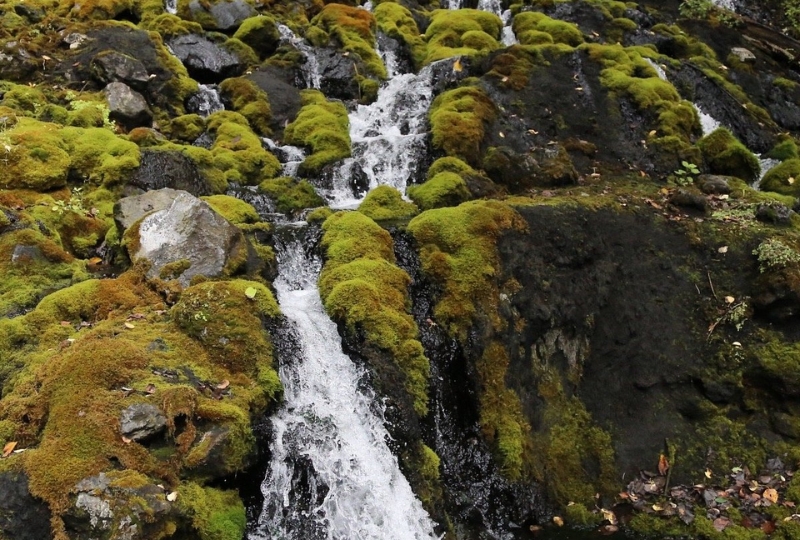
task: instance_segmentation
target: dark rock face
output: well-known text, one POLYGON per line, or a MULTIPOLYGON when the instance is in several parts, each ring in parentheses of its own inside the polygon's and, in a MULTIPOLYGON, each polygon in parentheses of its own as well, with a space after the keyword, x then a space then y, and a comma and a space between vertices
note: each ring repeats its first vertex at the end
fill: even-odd
POLYGON ((34 498, 28 490, 28 481, 24 474, 20 473, 7 472, 0 474, 0 535, 17 540, 39 540, 51 537, 50 522, 50 511, 45 503, 34 498))
POLYGON ((221 1, 212 4, 208 7, 203 3, 198 0, 192 0, 189 5, 189 10, 193 18, 204 21, 204 25, 209 29, 224 31, 233 29, 247 18, 256 15, 255 9, 249 4, 243 0, 221 1), (208 19, 209 14, 212 22, 210 25, 208 19))
POLYGON ((219 82, 226 78, 240 75, 244 70, 246 66, 237 56, 205 37, 191 34, 174 37, 167 44, 186 67, 190 75, 200 82, 219 82))
POLYGON ((129 185, 148 191, 165 188, 169 188, 186 191, 196 196, 209 195, 212 191, 210 184, 202 175, 193 161, 180 152, 170 151, 146 150, 141 151, 140 166, 129 180, 129 185))
POLYGON ((137 91, 144 91, 150 78, 145 66, 138 60, 120 52, 111 50, 102 52, 95 56, 92 61, 92 65, 95 70, 96 77, 103 83, 121 82, 126 84, 137 91))
POLYGON ((354 76, 364 70, 359 68, 358 63, 350 56, 346 56, 336 49, 318 49, 317 58, 319 63, 320 79, 320 88, 327 96, 344 100, 358 99, 360 95, 359 86, 354 76))
POLYGON ((267 66, 257 70, 247 76, 268 94, 273 120, 273 129, 281 133, 284 126, 296 117, 301 105, 300 91, 292 83, 293 76, 278 68, 267 66))
POLYGON ((167 420, 163 413, 156 406, 149 404, 142 403, 132 405, 123 410, 120 417, 120 431, 123 436, 135 441, 140 441, 145 440, 164 431, 167 424, 167 420))
POLYGON ((148 126, 152 121, 153 115, 144 98, 141 94, 133 90, 124 83, 114 82, 107 85, 104 90, 109 106, 111 119, 118 122, 129 129, 142 126, 148 126))

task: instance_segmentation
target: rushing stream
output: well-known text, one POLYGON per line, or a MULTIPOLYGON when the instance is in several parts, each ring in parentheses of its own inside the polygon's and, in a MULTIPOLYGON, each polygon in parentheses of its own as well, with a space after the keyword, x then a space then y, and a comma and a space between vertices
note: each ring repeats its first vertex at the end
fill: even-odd
POLYGON ((365 375, 342 350, 336 326, 325 313, 316 284, 321 263, 306 245, 303 227, 283 226, 278 243, 279 276, 275 283, 281 308, 296 334, 297 356, 282 363, 280 373, 285 392, 285 405, 272 418, 274 434, 269 472, 263 483, 264 507, 256 531, 251 532, 249 539, 358 540, 419 540, 435 538, 432 522, 411 490, 386 442, 389 436, 384 426, 382 407, 363 380, 365 375))

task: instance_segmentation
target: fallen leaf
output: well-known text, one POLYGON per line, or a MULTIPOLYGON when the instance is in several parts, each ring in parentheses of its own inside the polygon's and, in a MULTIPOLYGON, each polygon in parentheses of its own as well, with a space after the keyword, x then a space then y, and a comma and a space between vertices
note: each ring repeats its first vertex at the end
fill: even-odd
POLYGON ((509 79, 509 77, 505 76, 502 78, 502 82, 507 82, 509 79))
POLYGON ((102 263, 102 258, 98 257, 91 257, 88 262, 93 265, 96 265, 102 263))
POLYGON ((171 502, 174 502, 178 497, 178 492, 176 491, 174 491, 166 495, 166 499, 171 502))
POLYGON ((726 296, 725 298, 725 302, 729 304, 732 304, 735 300, 736 299, 732 296, 726 296))
POLYGON ((615 513, 602 507, 601 511, 601 515, 602 513, 604 519, 608 521, 610 524, 615 525, 617 524, 617 519, 615 513))
POLYGON ((776 527, 774 522, 772 521, 765 521, 761 526, 761 531, 768 535, 771 534, 775 531, 776 527))
POLYGON ((711 470, 707 468, 704 474, 705 474, 705 477, 709 479, 712 477, 712 472, 711 470))
POLYGON ((256 288, 252 287, 248 287, 245 291, 245 296, 250 299, 254 299, 257 293, 258 292, 256 288))
POLYGON ((123 443, 128 444, 130 444, 132 441, 133 440, 123 436, 122 439, 123 443))
POLYGON ((561 527, 564 525, 564 521, 561 517, 557 516, 554 516, 552 520, 554 524, 555 524, 560 527, 561 527))
POLYGON ((665 455, 661 454, 659 458, 658 469, 660 475, 665 476, 670 466, 668 461, 665 455))
POLYGON ((17 442, 13 441, 4 445, 2 457, 5 458, 7 457, 13 452, 17 445, 17 442))
POLYGON ((148 384, 145 390, 146 393, 149 394, 154 394, 156 390, 156 386, 152 383, 151 383, 149 384, 148 384))
POLYGON ((722 254, 727 253, 728 249, 728 246, 723 246, 718 249, 718 253, 722 254))
POLYGON ((453 72, 461 72, 463 69, 462 63, 460 58, 457 58, 454 63, 453 66, 453 72))
POLYGON ((71 326, 71 323, 68 321, 61 321, 60 324, 63 327, 67 327, 71 326))
POLYGON ((230 384, 231 383, 227 380, 223 380, 221 383, 216 386, 217 389, 222 390, 227 389, 230 384))
POLYGON ((660 505, 656 504, 654 504, 653 503, 652 508, 655 512, 659 512, 664 510, 664 507, 660 505))
POLYGON ((713 525, 716 530, 722 532, 730 524, 730 520, 725 517, 719 517, 714 520, 713 525))
POLYGON ((768 500, 773 504, 778 502, 779 495, 776 490, 772 488, 769 488, 764 491, 762 495, 764 499, 768 500))
POLYGON ((503 132, 498 132, 498 134, 501 138, 505 138, 505 136, 503 132))
POLYGON ((135 327, 135 325, 129 322, 125 322, 124 324, 125 328, 130 329, 134 329, 135 327))
POLYGON ((652 137, 656 135, 657 134, 657 130, 652 130, 648 133, 648 137, 652 137))

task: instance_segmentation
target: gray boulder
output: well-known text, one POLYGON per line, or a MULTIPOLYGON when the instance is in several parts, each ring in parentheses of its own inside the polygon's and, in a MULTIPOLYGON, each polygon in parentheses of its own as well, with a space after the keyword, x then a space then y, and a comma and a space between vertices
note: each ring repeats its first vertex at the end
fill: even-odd
POLYGON ((194 161, 179 151, 167 151, 142 149, 140 157, 140 166, 128 180, 128 184, 146 191, 168 188, 186 191, 196 196, 208 195, 212 193, 211 185, 198 168, 194 161))
POLYGON ((176 190, 167 188, 151 191, 140 195, 121 198, 115 205, 114 210, 115 222, 119 230, 122 232, 130 227, 138 220, 148 214, 153 212, 162 210, 169 207, 180 192, 176 190))
POLYGON ((139 91, 144 91, 150 78, 148 73, 143 63, 138 60, 120 52, 112 50, 107 50, 96 55, 92 60, 92 68, 97 79, 106 84, 114 82, 121 82, 139 91))
POLYGON ((119 82, 112 82, 105 87, 104 92, 109 106, 111 119, 118 122, 129 129, 142 126, 149 126, 152 122, 153 114, 143 96, 139 93, 133 90, 126 84, 119 82))
POLYGON ((201 22, 206 29, 219 30, 230 30, 239 26, 244 20, 257 14, 256 10, 244 0, 220 1, 207 8, 208 3, 197 0, 192 0, 189 4, 189 10, 193 19, 201 22), (208 15, 210 15, 213 23, 208 23, 208 15))
POLYGON ((183 286, 188 286, 192 276, 199 275, 213 277, 221 275, 229 264, 247 249, 246 241, 241 231, 226 220, 203 201, 185 192, 179 192, 169 207, 150 214, 140 221, 138 232, 138 251, 130 254, 132 259, 137 260, 144 259, 150 262, 148 277, 159 277, 164 266, 181 261, 188 261, 189 267, 183 270, 177 278, 183 286))
POLYGON ((246 67, 245 63, 235 54, 206 38, 193 34, 189 34, 176 37, 168 41, 169 47, 185 66, 192 77, 201 82, 218 82, 226 78, 240 75, 246 67))
POLYGON ((122 411, 120 418, 120 430, 122 435, 127 438, 136 441, 142 441, 160 433, 166 428, 167 420, 159 408, 153 405, 145 403, 141 403, 131 405, 122 411))

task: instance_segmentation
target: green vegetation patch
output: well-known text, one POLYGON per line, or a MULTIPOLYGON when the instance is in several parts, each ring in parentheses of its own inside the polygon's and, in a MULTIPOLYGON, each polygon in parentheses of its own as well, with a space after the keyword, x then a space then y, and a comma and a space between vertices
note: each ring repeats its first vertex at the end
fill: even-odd
POLYGON ((731 132, 725 128, 718 128, 713 132, 699 140, 697 144, 712 173, 735 176, 749 182, 757 180, 760 170, 760 165, 757 157, 735 138, 731 132))
POLYGON ((361 203, 358 209, 363 214, 376 221, 383 220, 390 220, 410 218, 419 213, 419 210, 416 205, 403 200, 399 191, 391 186, 383 185, 370 191, 361 203))
POLYGON ((199 533, 198 540, 241 540, 245 534, 246 524, 246 515, 244 505, 235 492, 200 486, 194 483, 187 483, 179 489, 177 502, 182 511, 191 518, 193 528, 199 533))
POLYGON ((785 161, 768 171, 765 175, 760 184, 761 189, 787 195, 796 196, 800 195, 800 159, 793 158, 785 161))
POLYGON ((455 206, 470 199, 471 195, 463 178, 457 173, 445 171, 437 174, 422 184, 417 186, 408 187, 408 195, 421 209, 426 210, 449 206, 455 206))
POLYGON ((300 167, 300 175, 306 175, 318 173, 324 166, 351 156, 348 113, 342 102, 327 100, 323 94, 316 90, 306 90, 301 92, 303 105, 296 119, 287 126, 284 133, 285 141, 289 144, 300 145, 311 149, 312 154, 308 155, 300 167))
POLYGON ((212 166, 223 172, 224 177, 227 182, 235 182, 241 185, 257 185, 265 180, 276 176, 281 171, 281 164, 275 156, 263 147, 261 140, 251 129, 247 120, 243 115, 232 111, 220 111, 209 116, 207 123, 209 131, 216 137, 210 151, 213 158, 212 166))
POLYGON ((467 86, 446 91, 436 97, 428 114, 431 125, 433 146, 444 151, 447 155, 457 157, 467 162, 479 163, 480 158, 480 145, 485 133, 486 125, 496 117, 496 106, 483 90, 474 86, 467 86))
POLYGON ((246 202, 231 196, 225 195, 214 195, 201 198, 210 205, 212 209, 221 215, 230 222, 235 225, 250 224, 255 223, 260 221, 260 216, 252 205, 246 202))
POLYGON ((521 45, 537 45, 545 43, 563 43, 574 47, 584 42, 583 34, 574 23, 553 19, 543 13, 529 11, 517 14, 514 18, 512 28, 521 45))
POLYGON ((252 81, 244 77, 226 79, 220 85, 220 91, 223 98, 231 102, 232 108, 246 118, 249 124, 258 135, 267 136, 271 134, 270 124, 272 116, 268 95, 252 81))
POLYGON ((378 27, 384 34, 400 41, 406 45, 411 52, 415 66, 419 68, 423 64, 426 54, 426 44, 421 35, 416 22, 411 13, 405 6, 395 2, 383 2, 373 9, 378 27))
POLYGON ((461 9, 457 10, 435 10, 431 15, 431 21, 425 33, 425 38, 427 42, 427 52, 424 60, 425 64, 457 56, 484 56, 501 47, 499 40, 503 24, 499 17, 491 13, 473 9, 461 9))
POLYGON ((268 180, 259 185, 259 190, 269 196, 275 203, 277 211, 286 214, 291 214, 306 209, 319 207, 324 205, 324 201, 316 192, 311 184, 306 180, 300 180, 289 177, 279 177, 279 178, 268 180))
POLYGON ((363 331, 367 343, 390 354, 404 375, 403 386, 412 399, 416 413, 423 417, 427 412, 428 394, 429 362, 418 339, 418 328, 409 312, 410 302, 408 294, 410 279, 407 273, 396 265, 391 235, 361 212, 338 212, 327 219, 323 225, 324 234, 322 244, 326 251, 327 259, 319 280, 320 293, 327 311, 334 320, 343 322, 350 332, 363 331))

